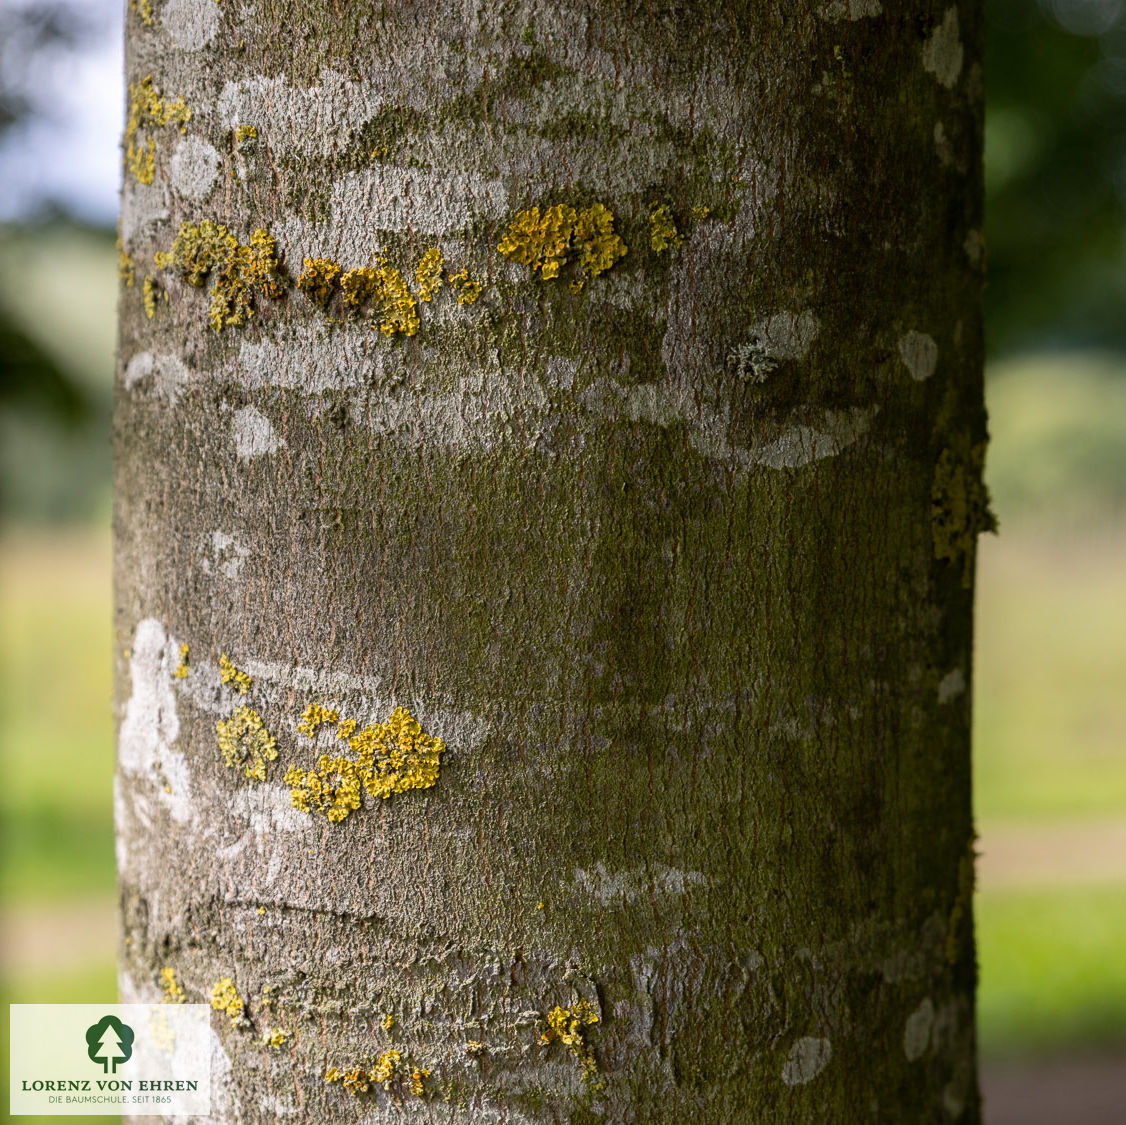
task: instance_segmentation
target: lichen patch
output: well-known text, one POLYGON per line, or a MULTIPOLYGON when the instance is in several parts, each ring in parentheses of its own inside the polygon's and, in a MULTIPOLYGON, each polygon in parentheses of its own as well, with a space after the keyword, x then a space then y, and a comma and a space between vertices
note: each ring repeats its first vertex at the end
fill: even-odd
POLYGON ((346 738, 354 757, 321 755, 314 768, 306 770, 291 765, 284 778, 291 790, 293 807, 305 812, 321 811, 333 822, 341 822, 361 806, 363 791, 373 797, 386 799, 395 794, 432 787, 437 783, 444 742, 425 733, 407 708, 397 707, 385 722, 365 727, 346 738))
POLYGON ((832 1053, 830 1039, 819 1037, 804 1037, 797 1040, 791 1048, 781 1071, 782 1081, 789 1086, 803 1085, 811 1081, 821 1073, 829 1063, 832 1053))
POLYGON ((913 380, 923 381, 931 377, 936 370, 938 357, 938 347, 931 335, 912 329, 899 338, 898 351, 901 359, 913 380))
POLYGON ((941 23, 935 27, 925 42, 922 51, 923 66, 944 88, 953 89, 962 71, 964 52, 960 37, 958 12, 956 7, 951 7, 946 12, 941 23))

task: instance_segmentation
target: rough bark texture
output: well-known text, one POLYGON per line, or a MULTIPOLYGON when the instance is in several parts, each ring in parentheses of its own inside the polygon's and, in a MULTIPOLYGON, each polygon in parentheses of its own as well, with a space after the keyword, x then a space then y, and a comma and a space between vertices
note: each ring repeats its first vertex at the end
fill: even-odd
POLYGON ((974 0, 723 2, 346 3, 341 0, 145 0, 129 14, 127 65, 133 91, 122 221, 123 276, 116 445, 118 816, 123 998, 208 998, 225 977, 246 1006, 214 1014, 219 1121, 796 1122, 977 1121, 969 740, 973 548, 983 525, 980 284, 981 8, 974 0), (293 768, 314 769, 319 755, 356 757, 340 734, 383 721, 399 706, 446 746, 436 784, 363 799, 343 820, 292 807, 293 768), (394 269, 417 294, 416 265, 437 247, 444 281, 411 334, 346 301, 329 265, 394 269), (560 204, 613 221, 613 235, 573 232, 555 279, 497 250, 523 210, 560 204), (259 228, 276 239, 281 273, 203 269, 201 219, 225 225, 244 247, 259 228), (215 285, 235 291, 249 276, 251 312, 216 311, 215 285), (310 703, 339 711, 310 737, 296 727, 310 703), (216 727, 244 715, 226 759, 216 727))

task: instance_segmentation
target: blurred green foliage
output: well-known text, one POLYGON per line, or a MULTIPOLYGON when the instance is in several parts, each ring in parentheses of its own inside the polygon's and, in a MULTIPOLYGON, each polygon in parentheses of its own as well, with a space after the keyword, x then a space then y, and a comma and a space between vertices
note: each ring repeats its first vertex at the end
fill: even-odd
POLYGON ((994 355, 1052 345, 1125 347, 1126 343, 1126 4, 1115 0, 988 0, 986 156, 987 340, 994 355))
POLYGON ((111 464, 109 440, 117 291, 116 258, 112 234, 55 223, 33 228, 0 227, 0 520, 32 523, 85 520, 109 515, 111 464))

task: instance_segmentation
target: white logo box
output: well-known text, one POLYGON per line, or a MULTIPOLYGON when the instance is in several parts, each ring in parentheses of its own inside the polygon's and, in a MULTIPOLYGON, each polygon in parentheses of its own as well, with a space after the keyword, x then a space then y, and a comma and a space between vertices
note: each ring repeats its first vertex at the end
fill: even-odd
POLYGON ((210 1011, 208 1005, 169 1004, 95 1005, 27 1004, 10 1006, 10 1114, 16 1116, 125 1114, 134 1116, 185 1115, 209 1116, 211 1108, 210 1088, 211 1052, 210 1011))

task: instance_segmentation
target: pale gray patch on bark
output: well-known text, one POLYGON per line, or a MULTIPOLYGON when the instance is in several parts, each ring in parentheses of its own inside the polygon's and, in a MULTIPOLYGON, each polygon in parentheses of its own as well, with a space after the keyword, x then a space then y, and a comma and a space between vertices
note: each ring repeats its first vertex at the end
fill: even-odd
POLYGON ((950 90, 954 87, 962 70, 964 51, 960 36, 958 12, 957 7, 950 7, 946 12, 941 23, 935 27, 923 46, 923 65, 928 72, 932 73, 940 84, 950 90))
POLYGON ((832 1053, 831 1040, 819 1037, 803 1037, 796 1042, 791 1049, 782 1070, 782 1081, 789 1086, 803 1085, 815 1079, 829 1063, 832 1053))
POLYGON ((209 195, 218 176, 220 157, 215 148, 198 137, 186 136, 177 143, 170 162, 170 174, 174 188, 181 194, 194 200, 203 200, 209 195))
POLYGON ((215 36, 219 28, 222 8, 213 0, 167 0, 160 8, 160 25, 168 34, 174 47, 188 51, 197 51, 207 46, 215 36))

